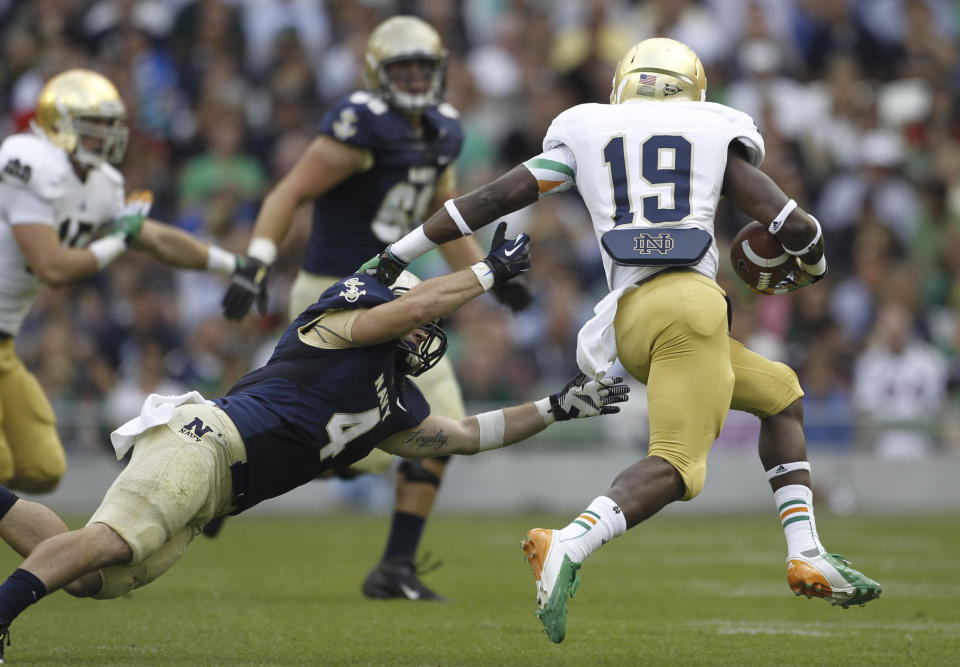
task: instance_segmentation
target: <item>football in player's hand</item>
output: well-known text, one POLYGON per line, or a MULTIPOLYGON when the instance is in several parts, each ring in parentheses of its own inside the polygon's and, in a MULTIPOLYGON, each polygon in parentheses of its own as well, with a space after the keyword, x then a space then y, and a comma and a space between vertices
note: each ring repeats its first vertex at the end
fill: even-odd
POLYGON ((761 222, 753 221, 742 228, 735 238, 730 250, 731 262, 736 275, 748 285, 754 292, 765 295, 786 293, 796 288, 796 274, 797 264, 794 257, 785 252, 780 242, 761 222))

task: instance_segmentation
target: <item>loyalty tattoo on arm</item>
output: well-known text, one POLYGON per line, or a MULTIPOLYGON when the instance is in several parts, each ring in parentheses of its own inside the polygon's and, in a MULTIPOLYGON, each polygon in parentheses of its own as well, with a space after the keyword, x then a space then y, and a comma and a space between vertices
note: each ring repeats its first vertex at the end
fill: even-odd
POLYGON ((445 447, 449 439, 449 435, 445 433, 443 429, 439 429, 434 433, 427 432, 426 429, 420 428, 404 436, 403 444, 409 445, 418 449, 441 449, 445 447))

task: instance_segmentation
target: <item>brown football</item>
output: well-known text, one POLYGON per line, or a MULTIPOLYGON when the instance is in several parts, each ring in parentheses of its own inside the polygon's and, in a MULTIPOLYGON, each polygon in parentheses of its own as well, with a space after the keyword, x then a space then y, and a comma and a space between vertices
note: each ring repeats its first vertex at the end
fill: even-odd
POLYGON ((786 293, 795 285, 795 270, 797 266, 792 256, 785 252, 779 240, 760 222, 753 221, 742 228, 735 238, 730 249, 730 259, 735 272, 755 293, 767 295, 786 293))

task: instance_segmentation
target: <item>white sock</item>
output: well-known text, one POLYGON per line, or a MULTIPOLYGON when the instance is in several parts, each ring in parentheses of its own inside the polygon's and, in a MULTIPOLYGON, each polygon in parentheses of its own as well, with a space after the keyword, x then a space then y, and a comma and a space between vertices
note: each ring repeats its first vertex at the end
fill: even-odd
POLYGON ((559 539, 571 560, 576 563, 580 563, 595 550, 608 541, 626 532, 626 520, 620 507, 608 497, 600 496, 593 500, 589 506, 567 526, 560 530, 559 539))
POLYGON ((788 556, 797 554, 812 556, 824 553, 824 549, 818 537, 814 514, 811 489, 803 485, 788 485, 774 491, 774 497, 786 539, 788 556))

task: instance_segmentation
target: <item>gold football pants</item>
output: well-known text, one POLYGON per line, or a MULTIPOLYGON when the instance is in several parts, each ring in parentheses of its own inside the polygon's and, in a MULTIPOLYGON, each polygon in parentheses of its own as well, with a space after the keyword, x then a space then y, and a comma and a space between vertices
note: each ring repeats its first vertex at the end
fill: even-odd
MULTIPOLYGON (((464 418, 466 413, 459 385, 455 377, 452 364, 445 355, 436 366, 420 376, 410 378, 424 395, 431 408, 431 413, 456 419, 464 418)), ((295 319, 300 313, 317 300, 322 292, 342 278, 315 275, 301 270, 292 285, 290 299, 290 320, 295 319)), ((389 467, 394 456, 375 448, 368 456, 350 466, 352 470, 367 473, 379 473, 389 467)))
POLYGON ((53 410, 37 379, 26 368, 15 352, 14 340, 11 338, 0 342, 0 483, 9 488, 30 493, 42 493, 54 490, 66 470, 66 461, 63 448, 57 433, 53 410))
POLYGON ((729 336, 727 328, 727 308, 723 290, 715 281, 693 271, 668 271, 653 278, 620 299, 615 320, 618 353, 621 363, 637 379, 646 384, 650 427, 649 454, 666 459, 681 473, 686 489, 684 500, 690 500, 701 492, 705 481, 707 454, 720 432, 729 408, 743 410, 762 418, 777 414, 803 395, 795 373, 786 365, 771 361, 749 350, 729 336))

